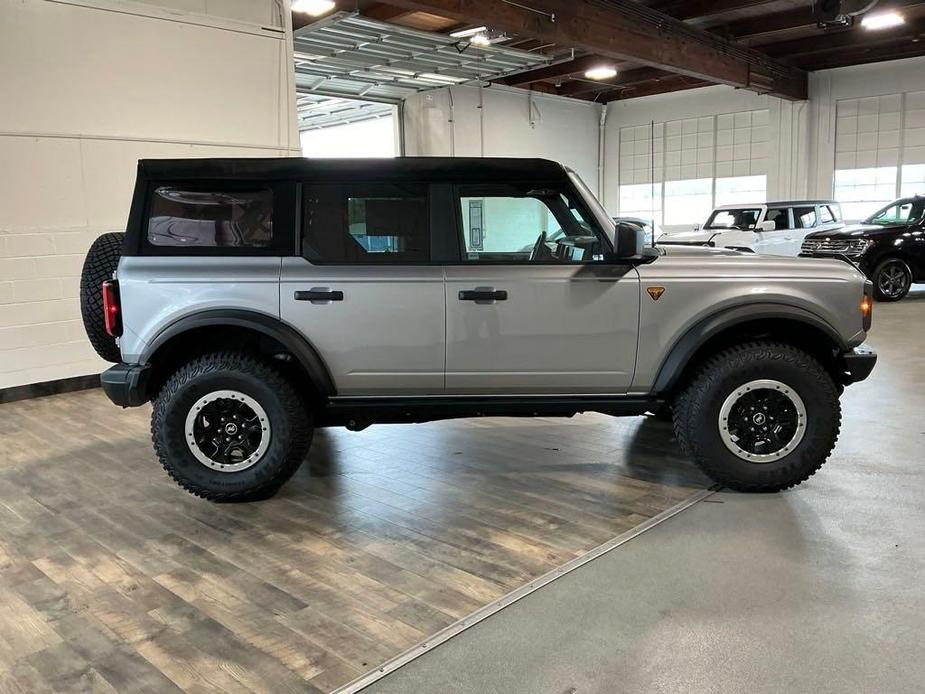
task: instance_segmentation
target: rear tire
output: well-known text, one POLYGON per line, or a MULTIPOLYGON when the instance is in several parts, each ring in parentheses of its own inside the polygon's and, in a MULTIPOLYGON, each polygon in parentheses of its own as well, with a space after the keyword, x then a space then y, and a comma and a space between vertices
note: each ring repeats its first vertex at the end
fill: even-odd
POLYGON ((675 432, 681 447, 709 477, 721 485, 743 492, 775 492, 797 485, 812 476, 824 463, 834 447, 839 433, 841 413, 836 384, 826 370, 810 355, 789 345, 770 342, 753 342, 734 347, 719 353, 705 363, 674 401, 675 432))
POLYGON ((898 258, 887 258, 878 264, 874 270, 871 277, 874 287, 874 295, 877 300, 883 302, 890 302, 899 301, 907 295, 911 287, 913 276, 908 264, 898 258))
POLYGON ((202 356, 183 366, 170 377, 154 401, 151 428, 155 451, 166 471, 180 486, 196 496, 215 501, 249 501, 270 498, 294 474, 307 455, 313 432, 311 416, 303 400, 288 381, 269 363, 247 354, 224 352, 202 356))
POLYGON ((106 333, 101 286, 103 282, 112 278, 120 260, 125 233, 114 232, 101 235, 93 243, 87 253, 82 269, 80 283, 80 304, 81 314, 86 333, 91 344, 99 356, 108 361, 116 363, 121 362, 121 354, 115 338, 106 333))

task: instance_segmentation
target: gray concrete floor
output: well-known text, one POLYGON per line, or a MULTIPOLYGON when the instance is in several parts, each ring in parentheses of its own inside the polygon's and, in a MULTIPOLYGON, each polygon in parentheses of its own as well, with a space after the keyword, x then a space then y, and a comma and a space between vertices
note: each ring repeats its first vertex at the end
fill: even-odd
POLYGON ((845 414, 840 441, 831 459, 812 479, 790 492, 773 495, 719 494, 509 607, 365 690, 374 693, 459 692, 551 693, 712 691, 717 692, 921 692, 925 687, 925 367, 925 291, 918 291, 899 304, 877 304, 870 342, 880 352, 880 363, 869 380, 849 388, 843 399, 845 414))

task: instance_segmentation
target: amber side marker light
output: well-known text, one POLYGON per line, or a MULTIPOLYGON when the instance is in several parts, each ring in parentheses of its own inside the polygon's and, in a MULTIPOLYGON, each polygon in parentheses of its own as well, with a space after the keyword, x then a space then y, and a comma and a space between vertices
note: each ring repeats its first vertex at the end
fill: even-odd
POLYGON ((861 299, 860 308, 863 320, 864 329, 866 330, 870 328, 872 321, 872 317, 873 303, 871 297, 865 296, 861 299))

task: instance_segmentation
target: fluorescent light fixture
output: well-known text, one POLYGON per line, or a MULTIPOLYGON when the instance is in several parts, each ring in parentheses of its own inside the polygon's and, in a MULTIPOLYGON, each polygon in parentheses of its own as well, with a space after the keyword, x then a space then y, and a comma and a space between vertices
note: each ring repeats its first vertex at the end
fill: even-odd
POLYGON ((474 35, 469 39, 470 43, 479 46, 488 46, 492 43, 487 33, 482 32, 474 35))
POLYGON ((487 26, 479 26, 477 27, 469 28, 452 32, 450 34, 451 37, 456 38, 467 38, 475 35, 481 33, 487 32, 487 26))
POLYGON ((588 70, 583 74, 586 78, 594 80, 601 80, 613 78, 617 75, 617 71, 615 67, 608 65, 599 65, 588 70))
POLYGON ((905 23, 904 17, 896 12, 884 12, 875 14, 868 15, 863 18, 861 23, 864 28, 870 30, 880 30, 899 26, 905 23))
POLYGON ((331 12, 336 6, 334 0, 293 0, 291 4, 291 11, 317 17, 331 12))

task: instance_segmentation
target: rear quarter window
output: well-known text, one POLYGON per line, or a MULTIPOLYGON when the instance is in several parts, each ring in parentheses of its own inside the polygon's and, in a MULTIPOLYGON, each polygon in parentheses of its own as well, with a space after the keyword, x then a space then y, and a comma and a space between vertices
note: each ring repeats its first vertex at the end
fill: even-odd
POLYGON ((146 227, 146 239, 149 246, 165 249, 271 249, 274 245, 274 193, 271 188, 211 189, 194 188, 180 185, 158 185, 151 190, 146 227))

